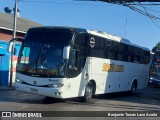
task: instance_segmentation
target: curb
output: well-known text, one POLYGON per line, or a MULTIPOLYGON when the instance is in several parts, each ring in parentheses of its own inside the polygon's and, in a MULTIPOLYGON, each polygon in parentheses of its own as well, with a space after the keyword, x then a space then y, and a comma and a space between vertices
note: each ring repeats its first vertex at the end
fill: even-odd
POLYGON ((14 87, 6 86, 0 86, 0 90, 14 90, 15 88, 14 87))

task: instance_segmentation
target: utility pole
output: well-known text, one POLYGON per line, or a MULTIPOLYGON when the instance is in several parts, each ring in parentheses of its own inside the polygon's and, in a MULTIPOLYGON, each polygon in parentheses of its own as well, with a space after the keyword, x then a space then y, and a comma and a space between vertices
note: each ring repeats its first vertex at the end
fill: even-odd
POLYGON ((13 28, 13 38, 17 37, 16 36, 16 28, 17 18, 17 14, 18 4, 18 0, 15 0, 14 15, 14 19, 13 28))
MULTIPOLYGON (((8 86, 12 87, 13 77, 13 68, 14 54, 14 48, 15 44, 13 41, 11 54, 10 61, 10 76, 9 74, 10 85, 8 86)), ((14 12, 14 16, 13 27, 13 34, 12 38, 16 38, 16 32, 17 18, 17 14, 18 4, 18 0, 15 0, 14 12)))

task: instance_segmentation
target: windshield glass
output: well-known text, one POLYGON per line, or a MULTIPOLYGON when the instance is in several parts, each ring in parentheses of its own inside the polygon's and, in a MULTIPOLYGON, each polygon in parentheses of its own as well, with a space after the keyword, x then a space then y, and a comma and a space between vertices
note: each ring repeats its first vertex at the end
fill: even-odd
POLYGON ((64 77, 65 75, 66 63, 68 62, 64 59, 63 58, 63 50, 65 46, 69 45, 73 35, 69 32, 65 32, 59 31, 61 32, 53 31, 32 31, 28 33, 24 42, 21 49, 18 62, 17 68, 17 72, 35 77, 64 77))

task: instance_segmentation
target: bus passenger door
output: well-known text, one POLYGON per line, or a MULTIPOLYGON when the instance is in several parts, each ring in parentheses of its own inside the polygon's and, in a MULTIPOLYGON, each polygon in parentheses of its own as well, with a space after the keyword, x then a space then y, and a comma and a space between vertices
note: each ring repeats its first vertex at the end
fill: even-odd
POLYGON ((74 43, 71 48, 72 48, 70 52, 70 57, 68 63, 67 82, 71 87, 70 86, 70 91, 71 91, 73 95, 74 93, 74 97, 80 96, 84 93, 83 92, 85 86, 84 81, 85 83, 84 77, 85 77, 84 73, 86 72, 84 68, 86 60, 86 34, 81 34, 81 33, 77 35, 75 39, 74 43))
POLYGON ((79 51, 75 49, 72 49, 71 52, 69 61, 68 66, 68 72, 67 77, 68 77, 66 81, 66 86, 67 90, 66 88, 67 95, 69 95, 69 97, 75 97, 79 96, 80 89, 82 85, 81 86, 80 77, 79 75, 81 71, 80 72, 79 59, 79 51))

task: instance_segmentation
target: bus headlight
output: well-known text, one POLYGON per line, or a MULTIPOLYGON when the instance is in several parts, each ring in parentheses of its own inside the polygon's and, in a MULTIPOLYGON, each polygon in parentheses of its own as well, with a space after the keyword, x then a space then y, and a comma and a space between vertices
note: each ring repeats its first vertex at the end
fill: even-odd
POLYGON ((23 80, 17 79, 16 78, 16 82, 21 83, 23 83, 23 80))
POLYGON ((61 83, 54 83, 56 84, 52 84, 48 85, 49 87, 54 88, 59 88, 65 85, 61 83))

